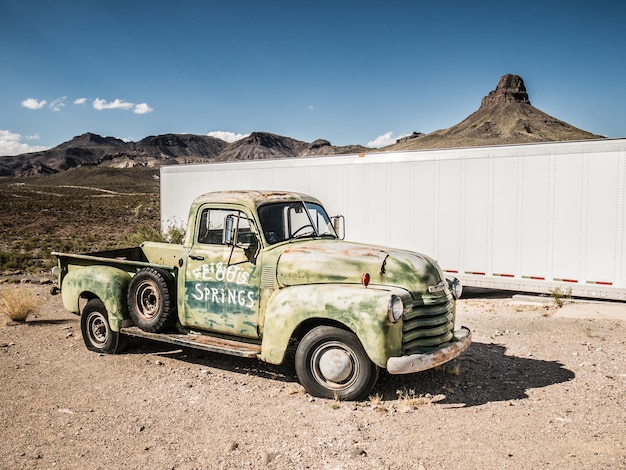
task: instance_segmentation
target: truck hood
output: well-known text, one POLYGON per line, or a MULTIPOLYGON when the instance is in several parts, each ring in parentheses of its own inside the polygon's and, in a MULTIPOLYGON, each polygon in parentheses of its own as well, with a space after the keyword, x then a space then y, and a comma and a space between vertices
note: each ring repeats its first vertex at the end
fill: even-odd
POLYGON ((435 286, 443 280, 443 274, 435 261, 424 255, 409 251, 333 240, 316 240, 297 243, 287 247, 280 256, 277 267, 277 276, 280 286, 290 286, 304 284, 341 283, 360 284, 364 273, 370 274, 370 284, 400 287, 421 296, 431 286, 435 286))

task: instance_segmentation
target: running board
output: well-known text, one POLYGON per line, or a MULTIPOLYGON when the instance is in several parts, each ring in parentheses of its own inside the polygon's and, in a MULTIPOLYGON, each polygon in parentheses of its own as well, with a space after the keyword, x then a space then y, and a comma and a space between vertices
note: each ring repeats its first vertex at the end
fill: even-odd
POLYGON ((261 346, 256 344, 247 343, 204 335, 194 334, 166 333, 152 333, 144 331, 135 326, 121 328, 120 333, 130 336, 140 337, 190 348, 248 358, 256 358, 261 352, 261 346))

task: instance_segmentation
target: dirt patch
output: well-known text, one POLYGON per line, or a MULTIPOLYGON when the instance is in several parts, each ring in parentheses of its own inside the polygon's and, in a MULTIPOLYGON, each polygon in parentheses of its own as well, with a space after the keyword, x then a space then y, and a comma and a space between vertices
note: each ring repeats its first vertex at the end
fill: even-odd
MULTIPOLYGON (((254 468, 281 469, 464 469, 469 466, 487 469, 626 468, 626 365, 624 327, 626 304, 585 304, 577 307, 576 318, 571 318, 551 305, 519 305, 509 296, 479 295, 459 301, 458 324, 472 328, 474 342, 467 354, 438 370, 407 376, 382 375, 369 401, 353 403, 316 399, 305 394, 290 366, 276 367, 253 361, 180 349, 133 339, 126 354, 101 355, 85 350, 77 317, 64 311, 59 297, 49 298, 39 313, 24 324, 11 325, 6 317, 0 317, 0 417, 3 429, 0 444, 0 467, 16 469, 47 468, 153 468, 157 469, 254 468), (614 311, 610 318, 600 318, 609 307, 614 311)), ((31 284, 22 286, 44 297, 50 287, 31 284)))

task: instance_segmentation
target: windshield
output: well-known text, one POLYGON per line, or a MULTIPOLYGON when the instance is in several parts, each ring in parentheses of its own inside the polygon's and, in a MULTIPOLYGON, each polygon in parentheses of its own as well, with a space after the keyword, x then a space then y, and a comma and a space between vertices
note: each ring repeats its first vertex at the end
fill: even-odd
POLYGON ((258 208, 258 212, 262 229, 266 240, 270 245, 297 238, 306 237, 328 236, 337 239, 336 233, 328 216, 321 205, 309 202, 284 202, 263 205, 258 208))

